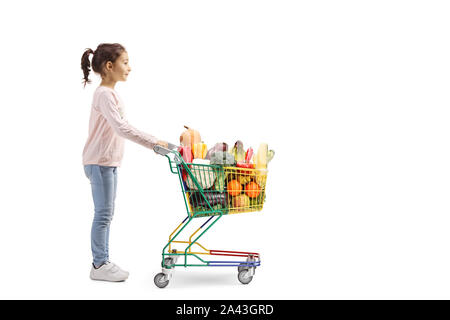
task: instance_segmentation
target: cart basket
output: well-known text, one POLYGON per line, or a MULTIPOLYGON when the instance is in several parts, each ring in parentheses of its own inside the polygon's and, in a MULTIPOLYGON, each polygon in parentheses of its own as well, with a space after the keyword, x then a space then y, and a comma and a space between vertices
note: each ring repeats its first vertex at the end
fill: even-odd
POLYGON ((261 211, 265 201, 265 190, 267 178, 267 169, 256 169, 244 168, 227 165, 226 166, 213 164, 186 163, 183 159, 178 151, 161 147, 154 150, 164 155, 168 158, 171 172, 178 175, 181 187, 185 200, 188 216, 199 217, 261 211))

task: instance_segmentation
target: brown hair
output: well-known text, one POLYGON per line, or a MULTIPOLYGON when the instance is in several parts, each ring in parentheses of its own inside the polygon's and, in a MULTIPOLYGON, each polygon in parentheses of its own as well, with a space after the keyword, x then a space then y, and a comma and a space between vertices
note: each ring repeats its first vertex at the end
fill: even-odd
POLYGON ((101 43, 94 52, 90 47, 86 49, 82 56, 81 61, 81 69, 83 70, 84 78, 83 76, 84 88, 86 84, 92 81, 88 78, 91 68, 91 64, 89 60, 89 55, 93 53, 92 63, 92 67, 93 71, 101 75, 104 75, 104 65, 110 60, 113 64, 121 54, 127 50, 121 45, 117 43, 110 44, 108 43, 101 43))

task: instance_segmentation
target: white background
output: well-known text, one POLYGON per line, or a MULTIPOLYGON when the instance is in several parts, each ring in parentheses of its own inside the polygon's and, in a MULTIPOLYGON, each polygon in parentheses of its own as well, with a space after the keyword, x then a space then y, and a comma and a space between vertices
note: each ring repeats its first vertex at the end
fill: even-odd
POLYGON ((450 74, 450 5, 443 1, 77 1, 26 1, 4 2, 0 5, 1 117, 0 299, 419 299, 450 299, 450 203, 449 100, 450 74), (178 268, 169 286, 162 291, 153 285, 153 277, 159 270, 161 251, 170 233, 186 215, 177 176, 170 175, 167 160, 128 140, 119 178, 116 211, 111 230, 111 260, 130 271, 130 278, 122 284, 90 281, 90 228, 93 216, 92 194, 81 164, 81 153, 86 139, 91 100, 100 79, 92 74, 93 83, 82 89, 80 60, 85 47, 95 49, 101 42, 119 42, 127 48, 132 69, 128 81, 115 86, 124 101, 131 125, 176 144, 185 124, 198 129, 208 146, 223 140, 232 145, 237 138, 256 149, 261 141, 277 152, 269 167, 266 203, 263 212, 223 217, 200 242, 208 248, 262 252, 262 264, 249 286, 239 285, 235 268, 178 268))

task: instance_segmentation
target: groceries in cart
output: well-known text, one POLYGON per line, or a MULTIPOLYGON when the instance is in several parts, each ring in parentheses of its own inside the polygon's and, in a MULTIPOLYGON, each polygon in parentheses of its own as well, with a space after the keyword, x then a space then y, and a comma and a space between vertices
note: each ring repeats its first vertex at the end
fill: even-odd
POLYGON ((209 150, 198 131, 185 126, 186 130, 180 135, 180 145, 178 151, 186 164, 186 168, 181 167, 181 175, 191 214, 204 216, 256 211, 261 211, 265 200, 265 188, 267 176, 267 166, 274 156, 274 151, 269 149, 267 143, 261 143, 255 154, 252 147, 244 148, 244 144, 241 140, 236 141, 230 150, 226 142, 217 142, 209 150))

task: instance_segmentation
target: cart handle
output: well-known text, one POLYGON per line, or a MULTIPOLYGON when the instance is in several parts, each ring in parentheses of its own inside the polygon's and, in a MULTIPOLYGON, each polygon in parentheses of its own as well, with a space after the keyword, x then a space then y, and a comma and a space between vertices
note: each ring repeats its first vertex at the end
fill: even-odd
MULTIPOLYGON (((170 169, 172 173, 176 174, 177 172, 173 171, 172 165, 171 164, 172 160, 170 158, 168 154, 170 153, 174 154, 174 159, 176 164, 179 165, 179 164, 183 166, 187 173, 193 180, 193 181, 196 186, 198 191, 200 191, 205 201, 208 201, 204 194, 203 193, 203 189, 193 176, 192 172, 191 171, 186 163, 178 151, 172 149, 178 149, 179 147, 173 144, 169 143, 168 144, 168 148, 163 147, 159 145, 154 145, 153 149, 156 153, 166 157, 168 158, 169 162, 170 169)), ((208 205, 212 211, 213 209, 212 207, 209 203, 208 205)), ((181 180, 181 177, 179 174, 179 176, 181 180)), ((179 170, 178 173, 180 174, 179 170)))
POLYGON ((178 149, 178 146, 174 144, 168 143, 168 148, 162 147, 164 146, 156 145, 153 148, 154 152, 163 156, 165 156, 170 153, 174 150, 178 149))
POLYGON ((177 172, 173 170, 173 168, 171 164, 172 162, 173 161, 178 164, 178 163, 184 165, 182 166, 186 166, 186 165, 183 159, 178 151, 177 151, 179 147, 177 145, 170 143, 168 143, 168 148, 159 145, 155 145, 153 148, 154 152, 162 156, 164 156, 168 159, 171 172, 175 174, 177 172), (173 160, 168 156, 171 152, 174 155, 173 160))

